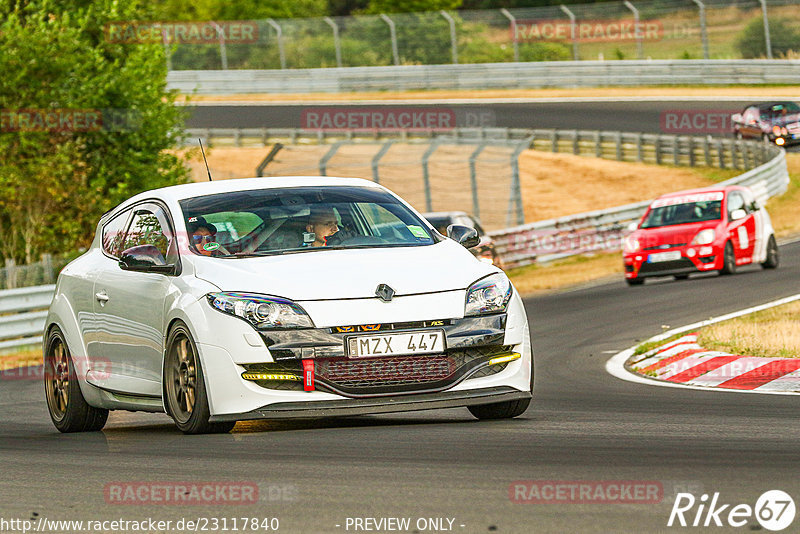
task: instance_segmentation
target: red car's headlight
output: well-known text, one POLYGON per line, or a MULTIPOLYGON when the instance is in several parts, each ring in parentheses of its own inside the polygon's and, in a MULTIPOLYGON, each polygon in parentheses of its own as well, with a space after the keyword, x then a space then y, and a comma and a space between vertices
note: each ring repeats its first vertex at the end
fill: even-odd
POLYGON ((705 245, 713 243, 715 236, 715 231, 712 229, 704 229, 696 234, 691 243, 693 245, 705 245))
POLYGON ((631 235, 625 238, 624 243, 624 252, 630 253, 637 252, 640 248, 640 242, 635 236, 631 235))

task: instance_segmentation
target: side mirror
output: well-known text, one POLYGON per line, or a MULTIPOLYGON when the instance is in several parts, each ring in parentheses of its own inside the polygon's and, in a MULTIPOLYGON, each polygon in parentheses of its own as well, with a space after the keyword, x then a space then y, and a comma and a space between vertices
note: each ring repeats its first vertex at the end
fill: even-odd
POLYGON ((480 237, 479 237, 476 229, 467 226, 457 225, 449 225, 447 228, 447 236, 468 249, 474 247, 480 243, 480 237))
POLYGON ((158 248, 153 245, 139 245, 125 250, 121 253, 118 265, 122 270, 140 272, 150 272, 166 274, 174 274, 175 270, 175 265, 168 265, 158 248))
POLYGON ((761 207, 758 202, 759 201, 753 201, 750 205, 750 210, 753 212, 757 211, 761 209, 761 207))
POLYGON ((734 221, 742 219, 746 217, 746 213, 745 210, 740 208, 733 211, 730 216, 731 221, 734 221))
POLYGON ((630 222, 626 227, 629 232, 632 232, 638 229, 638 222, 630 222))

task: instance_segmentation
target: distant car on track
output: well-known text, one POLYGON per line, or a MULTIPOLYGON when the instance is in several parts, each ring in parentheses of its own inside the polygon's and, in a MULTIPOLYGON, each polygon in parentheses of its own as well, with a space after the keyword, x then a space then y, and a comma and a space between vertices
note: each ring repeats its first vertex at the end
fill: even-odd
POLYGON ((731 118, 734 136, 740 139, 760 139, 766 142, 774 143, 781 147, 800 142, 800 105, 794 102, 772 102, 749 105, 740 113, 734 114, 731 118))
POLYGON ((495 265, 503 269, 501 259, 496 250, 494 242, 486 233, 483 229, 480 222, 474 217, 462 211, 453 211, 451 212, 435 212, 423 213, 423 215, 434 228, 442 235, 447 235, 447 227, 452 224, 465 226, 475 228, 480 238, 480 243, 471 249, 472 253, 480 260, 490 264, 495 265))
POLYGON ((465 406, 479 419, 511 418, 522 414, 530 403, 533 381, 533 360, 526 313, 520 296, 500 268, 475 260, 466 249, 479 243, 475 229, 452 225, 446 239, 436 233, 407 203, 379 184, 359 179, 312 177, 228 180, 175 186, 138 194, 101 217, 91 248, 61 271, 44 332, 45 394, 51 418, 60 432, 101 430, 111 410, 166 412, 184 433, 227 432, 238 420, 366 414, 465 406))
POLYGON ((731 186, 720 188, 709 188, 677 192, 662 196, 651 204, 633 233, 624 240, 623 257, 626 281, 630 285, 641 285, 647 277, 672 275, 677 279, 684 279, 694 272, 718 271, 722 274, 733 274, 739 265, 759 263, 765 268, 777 268, 779 261, 779 253, 770 218, 765 208, 758 205, 751 190, 745 187, 731 186))

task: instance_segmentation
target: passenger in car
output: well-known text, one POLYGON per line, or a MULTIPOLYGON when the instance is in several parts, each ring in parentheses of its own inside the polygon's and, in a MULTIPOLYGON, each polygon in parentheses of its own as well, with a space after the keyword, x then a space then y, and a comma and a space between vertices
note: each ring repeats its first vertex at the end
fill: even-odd
POLYGON ((200 254, 206 256, 216 256, 222 254, 219 250, 220 245, 216 241, 216 235, 217 231, 215 226, 209 223, 202 217, 191 217, 188 228, 191 236, 191 241, 190 245, 200 254))
POLYGON ((315 247, 326 246, 328 238, 336 234, 339 230, 337 217, 334 209, 330 206, 320 205, 312 208, 306 228, 303 246, 313 246, 315 247))

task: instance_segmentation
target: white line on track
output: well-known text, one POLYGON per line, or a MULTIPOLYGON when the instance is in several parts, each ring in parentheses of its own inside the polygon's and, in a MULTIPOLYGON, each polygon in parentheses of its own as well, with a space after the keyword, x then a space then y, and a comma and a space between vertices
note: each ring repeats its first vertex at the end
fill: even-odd
MULTIPOLYGON (((605 367, 607 372, 615 377, 626 381, 654 386, 681 388, 687 388, 697 390, 736 393, 747 393, 785 395, 800 395, 800 392, 762 391, 752 390, 737 390, 680 384, 663 381, 633 373, 625 369, 624 364, 634 353, 636 345, 620 352, 608 360, 605 367)), ((800 293, 760 305, 741 310, 728 314, 667 331, 649 339, 644 342, 657 342, 675 335, 700 328, 720 322, 792 302, 800 300, 800 293)))

